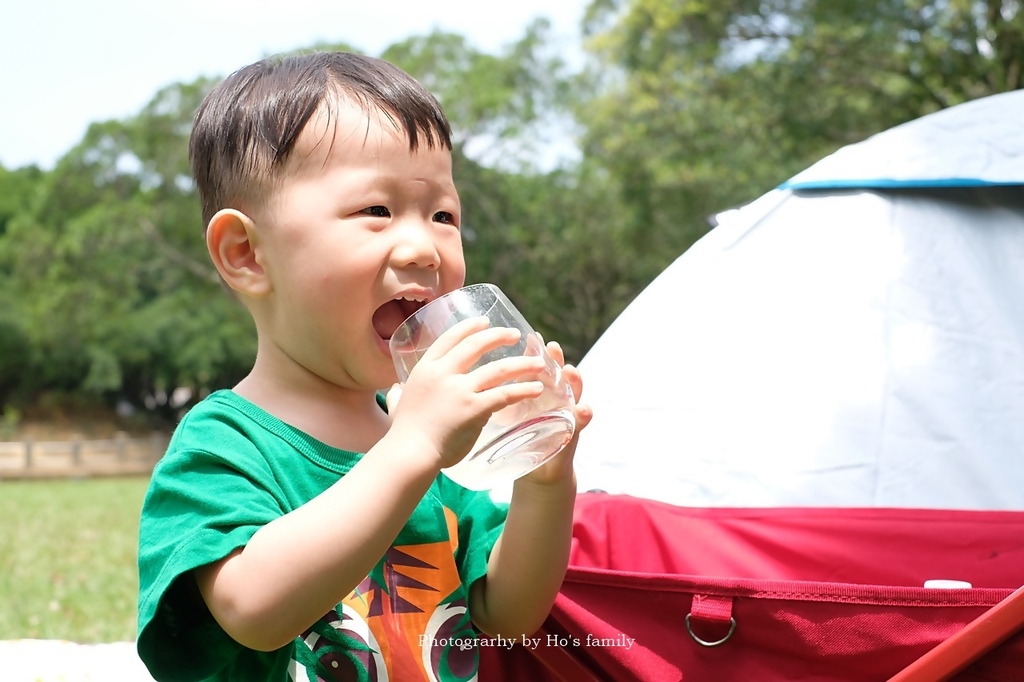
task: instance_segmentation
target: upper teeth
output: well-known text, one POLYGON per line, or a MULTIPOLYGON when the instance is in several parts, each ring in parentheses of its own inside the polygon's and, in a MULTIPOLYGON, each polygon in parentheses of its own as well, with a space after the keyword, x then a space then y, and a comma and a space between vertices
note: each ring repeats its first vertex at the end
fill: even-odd
POLYGON ((424 302, 428 299, 424 298, 426 297, 407 295, 403 295, 398 298, 403 300, 415 302, 424 302))

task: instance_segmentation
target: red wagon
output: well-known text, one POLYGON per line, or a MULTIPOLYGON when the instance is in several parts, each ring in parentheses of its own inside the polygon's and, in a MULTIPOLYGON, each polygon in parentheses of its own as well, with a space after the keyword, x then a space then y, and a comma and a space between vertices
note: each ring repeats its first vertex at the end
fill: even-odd
POLYGON ((1024 512, 854 508, 686 508, 625 496, 586 492, 578 498, 570 568, 554 609, 540 632, 510 648, 481 647, 481 680, 752 682, 812 682, 935 681, 1020 682, 1024 677, 1024 591, 1014 591, 1024 583, 1024 512), (923 586, 937 580, 971 584, 948 589, 923 586))

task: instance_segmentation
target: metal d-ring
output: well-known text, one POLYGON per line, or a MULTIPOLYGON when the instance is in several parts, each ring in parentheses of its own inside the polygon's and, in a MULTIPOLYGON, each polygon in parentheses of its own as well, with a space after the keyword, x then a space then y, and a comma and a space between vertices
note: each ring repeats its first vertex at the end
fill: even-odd
POLYGON ((688 613, 684 619, 686 629, 693 640, 700 645, 706 647, 710 648, 719 646, 725 643, 731 638, 735 631, 736 627, 736 621, 734 617, 730 617, 730 626, 727 634, 717 641, 708 641, 701 638, 695 634, 691 626, 691 614, 688 613))

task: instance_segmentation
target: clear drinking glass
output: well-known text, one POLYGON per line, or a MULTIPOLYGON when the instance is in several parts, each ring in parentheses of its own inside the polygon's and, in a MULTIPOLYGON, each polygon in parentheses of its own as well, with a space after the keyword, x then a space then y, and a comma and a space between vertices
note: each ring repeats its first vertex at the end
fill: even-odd
POLYGON ((519 402, 495 413, 486 425, 471 452, 461 462, 441 470, 450 478, 464 487, 476 490, 489 490, 502 483, 517 479, 538 467, 560 451, 572 437, 575 426, 573 409, 575 400, 559 366, 546 351, 543 340, 501 291, 494 284, 475 284, 456 290, 429 303, 405 320, 391 336, 390 349, 399 380, 403 384, 418 361, 437 337, 462 320, 483 316, 488 318, 492 327, 508 327, 520 330, 521 336, 517 344, 498 348, 483 355, 475 367, 501 358, 524 355, 542 355, 545 359, 546 369, 540 378, 546 389, 538 398, 519 402))

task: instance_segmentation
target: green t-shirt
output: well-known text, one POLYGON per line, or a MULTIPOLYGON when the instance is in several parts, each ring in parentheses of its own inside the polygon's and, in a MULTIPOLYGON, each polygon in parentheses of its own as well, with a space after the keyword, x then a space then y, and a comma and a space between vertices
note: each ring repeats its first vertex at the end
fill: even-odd
POLYGON ((192 569, 219 560, 246 544, 259 528, 317 496, 350 470, 363 455, 333 448, 290 426, 231 391, 217 391, 191 410, 180 423, 161 462, 155 468, 142 510, 139 553, 138 651, 156 680, 195 681, 282 682, 328 680, 467 680, 475 677, 478 659, 468 605, 469 586, 486 573, 486 562, 504 522, 506 507, 493 504, 488 494, 468 490, 439 475, 379 564, 351 594, 287 647, 273 652, 250 651, 230 638, 213 619, 191 574, 192 569))

